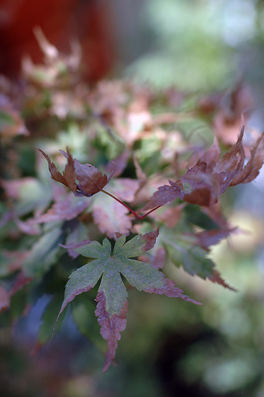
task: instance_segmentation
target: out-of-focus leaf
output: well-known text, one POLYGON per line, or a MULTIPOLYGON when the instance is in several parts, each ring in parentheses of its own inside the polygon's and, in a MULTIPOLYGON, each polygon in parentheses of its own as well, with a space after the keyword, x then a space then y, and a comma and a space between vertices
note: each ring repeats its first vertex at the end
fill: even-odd
POLYGON ((1 184, 5 190, 6 195, 14 201, 15 205, 15 211, 18 216, 23 215, 31 211, 35 211, 42 212, 48 205, 52 199, 52 191, 50 186, 45 184, 34 178, 27 177, 19 179, 6 181, 1 181, 1 184))
POLYGON ((22 134, 27 135, 29 134, 25 126, 24 122, 19 113, 14 107, 8 97, 0 93, 0 135, 7 137, 11 137, 22 134))
POLYGON ((214 118, 214 127, 216 135, 219 138, 225 143, 230 145, 234 145, 237 140, 243 122, 244 125, 248 117, 248 110, 252 108, 253 102, 252 96, 248 88, 240 84, 236 87, 229 93, 223 96, 219 102, 219 108, 214 118))
POLYGON ((62 242, 63 232, 60 224, 46 231, 37 241, 32 247, 29 255, 26 259, 23 264, 23 269, 26 276, 35 278, 40 277, 48 271, 49 269, 57 260, 62 251, 61 247, 58 244, 62 242))
MULTIPOLYGON (((159 244, 163 245, 170 256, 171 261, 178 267, 183 267, 184 270, 191 275, 196 275, 204 279, 209 279, 210 281, 218 283, 227 288, 234 290, 234 288, 228 286, 222 279, 219 273, 215 268, 215 265, 211 259, 207 258, 208 252, 208 246, 204 247, 200 238, 194 233, 182 233, 180 227, 175 229, 167 229, 163 227, 160 229, 159 244)), ((217 235, 217 239, 214 239, 213 243, 215 244, 222 238, 231 232, 227 232, 225 233, 220 231, 217 235)))
POLYGON ((109 238, 114 238, 116 232, 127 235, 132 227, 132 223, 131 218, 128 214, 129 210, 122 205, 111 198, 105 195, 97 196, 97 199, 93 205, 92 210, 94 222, 98 226, 101 233, 105 233, 109 238))
MULTIPOLYGON (((109 196, 101 194, 96 199, 92 205, 92 210, 94 221, 98 226, 102 233, 106 233, 108 237, 113 238, 116 232, 127 235, 131 229, 132 225, 131 217, 128 214, 129 210, 109 196)), ((107 190, 112 193, 118 198, 127 202, 131 202, 134 200, 136 193, 140 186, 140 181, 126 178, 120 178, 118 179, 113 179, 109 184, 107 190)))
POLYGON ((71 231, 66 240, 65 246, 61 244, 62 247, 67 249, 68 254, 74 259, 75 258, 79 255, 75 250, 77 248, 81 246, 86 245, 92 242, 88 239, 88 235, 87 228, 80 222, 78 222, 71 231))
POLYGON ((40 223, 44 223, 56 221, 61 220, 70 220, 76 217, 80 214, 90 205, 90 201, 85 197, 75 197, 70 193, 61 199, 59 198, 46 213, 40 215, 28 221, 28 224, 40 223))
POLYGON ((10 305, 10 300, 8 292, 0 283, 0 313, 8 309, 10 305))
POLYGON ((196 240, 195 236, 188 235, 184 235, 179 231, 175 233, 171 229, 167 230, 162 228, 160 231, 160 239, 164 245, 169 254, 172 261, 175 265, 179 267, 183 267, 185 271, 192 275, 197 275, 204 279, 212 275, 213 273, 214 264, 211 260, 206 257, 207 251, 203 249, 196 244, 196 240))
POLYGON ((16 271, 21 269, 23 263, 29 254, 31 252, 27 251, 24 251, 20 250, 14 251, 2 250, 0 254, 0 277, 4 277, 15 272, 16 271))
POLYGON ((226 191, 229 186, 234 186, 240 183, 244 183, 252 181, 258 174, 264 160, 264 152, 263 148, 264 142, 264 134, 259 138, 251 152, 251 157, 245 167, 244 165, 245 155, 242 143, 244 128, 242 128, 236 144, 232 147, 231 151, 225 154, 222 159, 218 160, 215 165, 212 173, 212 156, 208 156, 209 168, 206 162, 199 162, 184 175, 175 182, 169 181, 170 185, 161 186, 153 195, 148 202, 141 210, 144 211, 152 209, 158 206, 162 206, 171 201, 179 197, 180 199, 192 204, 197 204, 201 206, 211 206, 217 203, 220 194, 226 191))

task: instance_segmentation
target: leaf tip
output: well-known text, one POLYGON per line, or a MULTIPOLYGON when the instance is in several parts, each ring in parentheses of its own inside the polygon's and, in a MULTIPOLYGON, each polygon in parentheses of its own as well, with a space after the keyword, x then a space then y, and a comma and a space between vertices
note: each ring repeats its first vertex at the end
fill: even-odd
POLYGON ((156 240, 159 234, 159 226, 156 230, 149 232, 143 235, 142 237, 146 242, 146 243, 142 248, 145 252, 153 248, 156 242, 156 240))

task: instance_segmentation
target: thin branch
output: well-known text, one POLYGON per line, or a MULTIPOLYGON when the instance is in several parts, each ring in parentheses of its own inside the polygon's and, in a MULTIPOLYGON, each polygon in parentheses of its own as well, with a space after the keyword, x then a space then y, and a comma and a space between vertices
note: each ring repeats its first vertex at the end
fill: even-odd
POLYGON ((161 207, 161 205, 160 205, 156 207, 150 210, 150 211, 143 215, 139 215, 138 218, 139 219, 143 219, 149 215, 151 213, 161 207))
POLYGON ((141 219, 139 218, 140 216, 127 205, 116 197, 110 193, 105 191, 105 190, 102 189, 101 191, 111 197, 117 201, 125 207, 138 219, 141 219))
POLYGON ((144 215, 140 215, 133 210, 126 204, 110 193, 102 189, 101 191, 112 198, 118 202, 130 211, 137 219, 141 220, 148 216, 151 213, 160 207, 161 206, 158 206, 151 210, 145 214, 144 215))

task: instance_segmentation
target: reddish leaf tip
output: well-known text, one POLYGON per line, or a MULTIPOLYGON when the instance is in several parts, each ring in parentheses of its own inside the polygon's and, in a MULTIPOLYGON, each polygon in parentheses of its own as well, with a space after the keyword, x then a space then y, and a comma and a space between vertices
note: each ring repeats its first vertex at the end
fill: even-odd
POLYGON ((152 231, 145 234, 141 237, 146 241, 146 244, 141 248, 145 251, 147 251, 153 248, 156 242, 156 240, 159 234, 159 228, 158 228, 154 231, 152 231))
POLYGON ((104 339, 108 341, 107 343, 108 349, 106 356, 105 363, 102 372, 104 372, 108 369, 112 362, 115 356, 115 352, 117 347, 117 341, 121 339, 120 332, 126 328, 126 321, 127 305, 126 301, 122 310, 117 314, 110 316, 106 309, 106 300, 105 295, 103 291, 98 291, 96 299, 97 303, 97 307, 95 313, 98 318, 98 322, 101 327, 101 331, 100 332, 104 339))
POLYGON ((220 274, 217 270, 214 269, 213 274, 212 276, 208 277, 209 280, 220 285, 221 285, 226 288, 235 292, 238 292, 238 290, 228 285, 222 278, 220 274))

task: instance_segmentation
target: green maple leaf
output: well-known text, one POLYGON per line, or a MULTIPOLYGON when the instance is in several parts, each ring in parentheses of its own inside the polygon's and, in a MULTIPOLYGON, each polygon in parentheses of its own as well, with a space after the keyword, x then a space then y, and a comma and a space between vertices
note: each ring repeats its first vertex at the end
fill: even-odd
POLYGON ((149 264, 140 261, 132 258, 138 257, 153 247, 156 241, 158 234, 158 230, 141 235, 138 235, 125 243, 126 237, 124 236, 119 237, 112 251, 110 240, 105 238, 102 245, 95 241, 87 245, 76 248, 76 251, 86 257, 96 258, 72 273, 66 286, 65 296, 58 318, 69 302, 70 302, 78 295, 89 290, 94 287, 102 276, 96 299, 97 303, 97 307, 95 313, 98 318, 99 325, 101 326, 101 334, 108 342, 108 351, 106 355, 106 360, 103 368, 103 372, 107 370, 115 356, 115 352, 117 347, 117 342, 120 338, 120 331, 124 330, 126 326, 127 300, 127 292, 121 277, 121 273, 132 286, 149 293, 164 294, 170 297, 178 297, 196 304, 201 304, 182 294, 182 290, 176 287, 174 282, 168 279, 159 271, 149 264))
POLYGON ((193 234, 175 233, 171 230, 162 229, 161 234, 161 240, 167 251, 170 255, 172 262, 178 267, 182 267, 188 273, 192 275, 197 275, 204 279, 213 275, 215 265, 212 260, 206 257, 208 252, 197 244, 197 237, 193 234))

